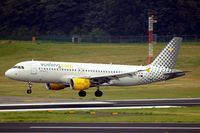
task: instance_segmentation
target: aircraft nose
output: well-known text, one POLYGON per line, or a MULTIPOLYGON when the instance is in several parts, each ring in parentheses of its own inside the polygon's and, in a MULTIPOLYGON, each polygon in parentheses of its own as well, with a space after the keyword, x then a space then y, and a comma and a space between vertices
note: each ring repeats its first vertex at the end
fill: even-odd
POLYGON ((5 76, 9 78, 12 78, 12 73, 10 69, 5 72, 5 76))

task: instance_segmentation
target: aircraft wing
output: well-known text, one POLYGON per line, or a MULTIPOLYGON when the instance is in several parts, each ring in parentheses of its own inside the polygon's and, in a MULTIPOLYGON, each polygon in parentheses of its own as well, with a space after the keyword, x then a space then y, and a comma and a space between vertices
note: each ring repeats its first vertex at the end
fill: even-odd
POLYGON ((107 83, 111 80, 116 79, 116 80, 120 78, 127 77, 132 77, 132 76, 137 74, 137 73, 142 71, 146 71, 146 69, 142 69, 144 70, 139 70, 131 72, 126 73, 114 74, 109 74, 96 76, 85 77, 91 80, 92 84, 98 84, 99 85, 100 84, 107 83))

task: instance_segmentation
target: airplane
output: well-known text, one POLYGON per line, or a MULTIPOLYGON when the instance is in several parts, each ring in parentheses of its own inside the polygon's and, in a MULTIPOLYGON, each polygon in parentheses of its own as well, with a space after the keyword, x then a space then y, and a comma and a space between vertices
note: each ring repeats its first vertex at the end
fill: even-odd
POLYGON ((83 63, 65 62, 61 62, 39 61, 26 61, 18 63, 16 65, 5 72, 5 76, 11 79, 21 81, 28 82, 27 94, 32 94, 32 83, 45 83, 47 89, 52 90, 61 90, 68 87, 72 89, 77 90, 80 97, 85 97, 87 93, 85 90, 91 87, 96 87, 95 96, 100 98, 104 93, 100 90, 100 86, 129 86, 142 85, 160 81, 164 81, 185 75, 185 71, 175 69, 176 61, 182 40, 182 37, 174 37, 167 45, 162 51, 155 59, 152 63, 145 66, 122 65, 106 64, 83 63))

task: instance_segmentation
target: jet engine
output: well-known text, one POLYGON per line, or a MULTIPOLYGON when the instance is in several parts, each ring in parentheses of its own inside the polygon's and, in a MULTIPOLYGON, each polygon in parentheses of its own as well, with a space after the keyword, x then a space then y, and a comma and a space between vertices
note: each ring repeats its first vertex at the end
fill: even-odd
POLYGON ((71 87, 75 90, 84 90, 88 89, 91 85, 91 83, 89 79, 81 78, 74 78, 72 79, 71 79, 70 83, 71 87))
POLYGON ((68 87, 66 85, 58 83, 47 83, 46 86, 47 89, 50 90, 61 90, 65 88, 66 87, 68 87))

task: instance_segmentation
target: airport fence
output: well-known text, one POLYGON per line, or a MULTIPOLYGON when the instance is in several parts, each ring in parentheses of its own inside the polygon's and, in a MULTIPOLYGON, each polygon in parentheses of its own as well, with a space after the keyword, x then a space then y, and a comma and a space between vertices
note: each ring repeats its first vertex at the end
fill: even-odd
MULTIPOLYGON (((65 42, 84 43, 143 43, 148 41, 148 37, 146 35, 136 36, 94 36, 84 35, 80 36, 76 35, 73 36, 69 35, 39 35, 41 36, 36 36, 36 40, 41 41, 50 41, 61 42, 65 42)), ((199 42, 200 40, 200 35, 156 35, 155 33, 154 38, 155 42, 167 42, 173 38, 175 36, 183 37, 183 40, 186 41, 192 41, 199 42)), ((12 36, 11 37, 3 38, 0 39, 4 40, 30 40, 33 38, 30 36, 12 36)))

